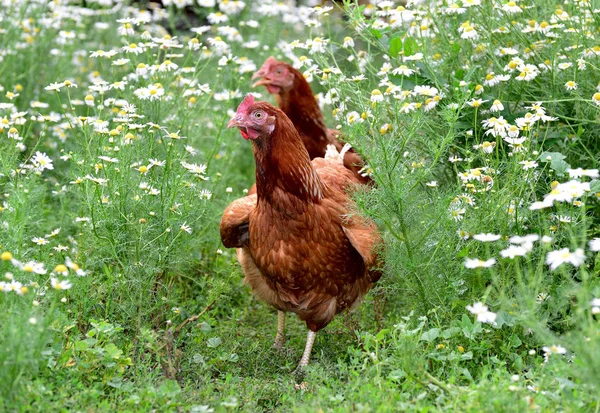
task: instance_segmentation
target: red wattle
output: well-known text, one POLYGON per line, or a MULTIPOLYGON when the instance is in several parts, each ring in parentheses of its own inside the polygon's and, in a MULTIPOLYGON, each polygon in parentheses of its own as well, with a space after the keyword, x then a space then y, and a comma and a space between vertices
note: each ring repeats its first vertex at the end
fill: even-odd
POLYGON ((280 91, 280 87, 272 85, 266 85, 266 87, 269 93, 272 94, 278 94, 280 91))

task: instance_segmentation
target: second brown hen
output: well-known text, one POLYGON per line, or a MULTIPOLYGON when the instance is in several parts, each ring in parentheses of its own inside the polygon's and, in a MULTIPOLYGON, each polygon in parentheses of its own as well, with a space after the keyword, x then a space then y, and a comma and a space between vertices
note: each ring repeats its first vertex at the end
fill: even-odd
MULTIPOLYGON (((265 86, 269 93, 274 95, 280 108, 292 122, 298 131, 311 159, 324 156, 328 145, 334 145, 339 152, 344 145, 339 139, 341 133, 326 127, 322 112, 310 86, 302 74, 290 64, 269 57, 258 71, 253 75, 252 79, 261 78, 253 86, 265 86)), ((368 184, 372 182, 370 177, 363 170, 365 165, 360 155, 352 150, 348 150, 344 156, 344 166, 352 171, 360 183, 368 184)))

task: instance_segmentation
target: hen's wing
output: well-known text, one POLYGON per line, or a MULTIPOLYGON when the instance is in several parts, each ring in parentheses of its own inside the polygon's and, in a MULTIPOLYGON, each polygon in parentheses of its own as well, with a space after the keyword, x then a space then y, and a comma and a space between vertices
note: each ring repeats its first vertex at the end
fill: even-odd
POLYGON ((252 194, 234 201, 227 207, 223 214, 220 225, 220 232, 222 241, 225 247, 230 248, 240 248, 248 245, 249 235, 249 216, 256 206, 257 200, 256 194, 252 194))
POLYGON ((333 147, 333 145, 329 145, 328 151, 325 158, 316 158, 311 161, 312 165, 323 182, 329 187, 337 191, 345 193, 357 188, 360 182, 353 172, 344 167, 343 161, 337 151, 333 147), (333 149, 333 156, 329 151, 333 149))
MULTIPOLYGON (((375 224, 371 221, 357 214, 353 214, 351 210, 342 220, 342 228, 346 236, 356 251, 360 254, 369 273, 369 277, 373 283, 380 278, 381 274, 378 269, 380 265, 378 250, 382 244, 382 240, 375 224)), ((360 182, 357 177, 342 164, 342 156, 345 161, 344 152, 336 154, 329 146, 327 158, 315 158, 312 163, 320 177, 330 188, 343 193, 347 193, 357 189, 360 182)), ((353 204, 349 198, 345 197, 341 198, 336 193, 336 198, 340 201, 344 203, 346 208, 352 208, 353 204)))
POLYGON ((379 251, 382 245, 382 240, 374 223, 360 217, 355 216, 351 216, 343 223, 342 228, 346 236, 352 245, 363 259, 370 282, 377 282, 381 276, 381 261, 379 251))

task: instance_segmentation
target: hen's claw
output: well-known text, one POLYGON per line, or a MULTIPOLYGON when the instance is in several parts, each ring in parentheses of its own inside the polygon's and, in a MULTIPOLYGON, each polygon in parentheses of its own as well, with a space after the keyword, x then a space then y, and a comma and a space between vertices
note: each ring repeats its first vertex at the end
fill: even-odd
POLYGON ((296 383, 295 388, 304 390, 306 386, 306 382, 304 382, 304 379, 306 375, 306 371, 304 367, 299 365, 293 372, 292 374, 294 379, 296 383))

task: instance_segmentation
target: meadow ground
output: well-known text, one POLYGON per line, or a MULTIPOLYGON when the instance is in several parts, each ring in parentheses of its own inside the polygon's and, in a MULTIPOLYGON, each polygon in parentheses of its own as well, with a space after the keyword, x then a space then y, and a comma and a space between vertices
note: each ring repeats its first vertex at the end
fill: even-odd
POLYGON ((2 1, 0 11, 0 359, 0 411, 248 411, 366 411, 553 411, 599 412, 600 348, 599 210, 600 6, 595 1, 467 0, 401 3, 382 0, 366 6, 339 2, 333 7, 312 7, 272 1, 182 0, 131 4, 113 0, 64 1, 2 1), (290 62, 312 83, 330 128, 337 128, 366 160, 376 188, 354 195, 362 212, 376 221, 385 239, 385 274, 357 312, 340 316, 318 336, 304 386, 298 389, 292 375, 304 344, 305 326, 290 316, 289 340, 282 353, 270 348, 276 331, 276 312, 250 296, 232 251, 221 247, 218 225, 223 209, 253 183, 254 163, 249 143, 224 126, 246 93, 274 102, 265 90, 251 89, 250 77, 269 55, 290 62))

